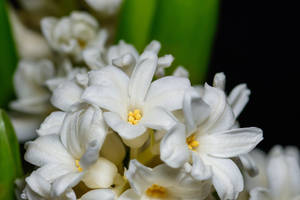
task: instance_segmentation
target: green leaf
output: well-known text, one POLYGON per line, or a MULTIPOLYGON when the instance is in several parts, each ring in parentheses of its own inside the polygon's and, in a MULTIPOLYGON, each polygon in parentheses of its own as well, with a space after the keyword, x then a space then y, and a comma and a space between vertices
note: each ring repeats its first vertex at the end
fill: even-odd
POLYGON ((157 8, 152 30, 151 39, 156 39, 162 43, 162 47, 161 54, 170 53, 174 55, 175 59, 173 66, 182 65, 188 69, 190 73, 190 78, 193 83, 199 83, 204 81, 210 57, 211 50, 215 33, 218 13, 218 0, 188 0, 184 1, 180 0, 164 0, 159 2, 157 8))
POLYGON ((14 70, 17 64, 17 54, 12 33, 9 22, 6 4, 5 5, 6 1, 2 0, 0 0, 0 56, 0 107, 6 107, 9 101, 13 96, 14 92, 12 80, 14 70))
POLYGON ((11 200, 15 199, 14 196, 14 182, 17 177, 21 177, 23 172, 22 171, 21 162, 18 142, 15 133, 8 117, 3 110, 0 109, 0 167, 1 171, 0 176, 0 199, 11 200))
POLYGON ((145 46, 149 40, 150 33, 152 26, 153 19, 155 12, 157 0, 124 0, 121 10, 121 13, 119 19, 119 24, 117 32, 117 41, 123 39, 127 42, 133 44, 139 51, 143 50, 145 46))
POLYGON ((162 0, 158 1, 152 0, 126 0, 121 11, 120 22, 117 40, 122 39, 137 46, 138 50, 142 50, 151 40, 156 39, 162 43, 161 55, 166 54, 172 54, 175 58, 173 65, 169 72, 179 65, 182 65, 189 70, 192 83, 201 83, 204 81, 210 58, 216 28, 219 6, 219 0, 162 0))

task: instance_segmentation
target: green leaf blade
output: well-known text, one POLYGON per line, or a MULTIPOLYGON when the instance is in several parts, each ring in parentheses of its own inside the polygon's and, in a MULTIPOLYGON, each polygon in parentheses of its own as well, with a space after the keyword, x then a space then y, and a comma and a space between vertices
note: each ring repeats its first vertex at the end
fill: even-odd
POLYGON ((12 33, 10 26, 9 21, 6 4, 4 3, 7 1, 0 1, 0 57, 0 107, 7 107, 9 101, 13 97, 14 91, 12 79, 14 71, 16 67, 17 63, 17 53, 12 33))
POLYGON ((158 2, 156 13, 153 24, 151 39, 156 39, 162 43, 162 48, 161 53, 163 54, 170 53, 174 55, 175 59, 173 67, 180 65, 182 65, 189 70, 192 83, 201 83, 204 81, 210 58, 210 56, 216 29, 219 6, 219 0, 190 0, 186 1, 178 0, 164 0, 158 2))
POLYGON ((14 182, 16 178, 22 176, 22 172, 21 161, 19 151, 19 147, 17 139, 11 123, 10 122, 8 117, 5 112, 0 109, 0 167, 1 171, 0 176, 0 199, 11 200, 15 199, 14 186, 14 182))

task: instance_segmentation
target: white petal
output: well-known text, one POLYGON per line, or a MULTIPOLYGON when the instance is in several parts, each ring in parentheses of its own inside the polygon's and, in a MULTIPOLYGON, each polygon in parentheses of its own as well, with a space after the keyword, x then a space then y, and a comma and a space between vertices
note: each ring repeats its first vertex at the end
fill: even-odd
POLYGON ((64 165, 60 163, 52 163, 44 165, 36 170, 37 173, 47 181, 51 183, 57 179, 58 178, 71 172, 76 172, 77 170, 77 169, 75 165, 75 160, 72 160, 68 165, 64 165))
POLYGON ((128 77, 124 72, 116 67, 112 66, 108 66, 100 70, 94 70, 89 72, 89 84, 92 85, 102 85, 110 87, 115 87, 115 89, 119 91, 122 98, 123 99, 128 98, 128 92, 127 94, 129 78, 128 77))
POLYGON ((103 112, 104 118, 107 124, 123 138, 128 140, 136 138, 142 135, 146 130, 146 128, 142 125, 141 124, 133 125, 121 119, 119 115, 113 112, 105 112, 104 114, 103 112))
POLYGON ((168 165, 174 168, 177 168, 181 166, 189 160, 189 151, 186 143, 186 139, 185 128, 183 124, 178 123, 178 124, 174 126, 171 130, 169 130, 163 138, 160 144, 160 156, 161 160, 165 162, 168 165))
POLYGON ((158 59, 156 55, 152 52, 147 51, 142 54, 137 64, 132 73, 129 84, 128 92, 132 105, 139 105, 144 101, 150 85, 157 67, 157 61, 158 59))
POLYGON ((85 62, 88 66, 89 68, 93 70, 94 69, 100 69, 106 65, 105 61, 103 60, 102 55, 103 54, 102 49, 96 48, 88 48, 83 51, 83 58, 85 62))
POLYGON ((110 111, 118 113, 122 116, 125 116, 127 113, 127 105, 126 100, 128 99, 122 99, 119 92, 115 87, 106 85, 107 86, 94 85, 87 87, 82 96, 83 101, 90 103, 88 104, 93 104, 110 111))
POLYGON ((71 111, 73 106, 80 103, 80 98, 83 91, 83 89, 74 82, 72 81, 65 81, 65 82, 59 85, 53 92, 53 94, 51 98, 51 103, 56 107, 64 111, 71 111))
POLYGON ((187 128, 188 134, 189 134, 195 131, 197 127, 198 124, 200 124, 205 120, 206 120, 210 113, 210 109, 208 105, 204 102, 199 93, 193 88, 186 90, 183 101, 183 110, 185 122, 186 126, 187 124, 187 128))
POLYGON ((144 51, 151 51, 156 54, 158 54, 159 50, 160 52, 161 45, 159 41, 154 40, 150 42, 151 43, 147 45, 144 51))
POLYGON ((49 182, 48 182, 35 171, 33 171, 30 176, 25 179, 27 184, 29 185, 32 190, 41 196, 47 197, 50 193, 51 186, 49 182))
POLYGON ((52 45, 52 32, 58 21, 58 20, 53 17, 46 17, 41 20, 41 29, 43 34, 47 40, 49 45, 52 45))
POLYGON ((206 165, 211 166, 212 172, 213 172, 213 176, 212 178, 213 184, 221 200, 232 199, 237 199, 239 193, 243 190, 244 186, 243 178, 238 168, 232 160, 228 159, 224 159, 214 158, 207 156, 204 157, 204 162, 206 165))
POLYGON ((294 177, 298 175, 299 175, 299 163, 297 163, 297 161, 292 159, 292 157, 289 157, 285 155, 283 150, 281 146, 276 146, 271 149, 269 161, 267 167, 267 172, 269 183, 270 193, 273 195, 271 196, 283 198, 288 194, 289 195, 294 195, 299 194, 299 183, 297 179, 299 179, 299 177, 294 177), (291 170, 296 170, 294 171, 289 171, 291 170))
POLYGON ((240 84, 233 89, 228 97, 228 101, 232 108, 236 118, 237 118, 244 108, 248 102, 249 100, 249 96, 251 92, 250 91, 247 87, 246 84, 240 84))
POLYGON ((135 148, 136 149, 141 147, 145 144, 149 137, 149 133, 152 131, 148 129, 149 130, 147 130, 141 135, 133 139, 128 139, 122 138, 122 140, 125 144, 126 145, 132 148, 135 148))
POLYGON ((254 127, 249 128, 244 128, 234 129, 220 133, 208 135, 201 137, 199 146, 203 152, 204 151, 208 154, 218 157, 226 158, 233 157, 250 152, 263 138, 262 134, 262 130, 254 127))
POLYGON ((27 161, 37 166, 42 166, 46 164, 55 163, 59 163, 63 164, 68 165, 73 161, 73 159, 66 150, 62 143, 61 143, 58 135, 46 135, 48 136, 43 136, 36 139, 35 141, 26 143, 26 152, 24 156, 26 161, 27 161))
POLYGON ((196 152, 192 152, 192 159, 193 163, 191 171, 191 175, 196 179, 201 181, 202 180, 206 180, 210 178, 211 178, 212 174, 212 170, 210 166, 205 165, 205 164, 201 158, 196 152))
POLYGON ((36 130, 38 128, 42 121, 42 116, 34 116, 30 117, 26 115, 20 115, 16 116, 10 115, 10 118, 17 136, 18 140, 18 141, 22 143, 33 139, 37 137, 36 130))
POLYGON ((107 135, 104 143, 101 149, 101 155, 112 162, 117 166, 121 164, 124 159, 126 155, 126 151, 125 147, 120 138, 116 133, 112 132, 107 135), (119 153, 116 153, 117 152, 119 153))
POLYGON ((81 179, 84 174, 82 173, 76 172, 78 173, 70 173, 63 176, 55 180, 55 181, 52 186, 51 196, 56 197, 58 197, 64 193, 69 189, 75 186, 79 183, 81 179))
POLYGON ((259 170, 253 158, 248 154, 243 154, 245 155, 240 155, 239 158, 240 161, 244 170, 248 173, 248 175, 252 177, 256 176, 259 172, 259 170))
POLYGON ((144 110, 144 114, 142 118, 139 123, 143 124, 146 127, 151 128, 157 130, 168 130, 172 128, 176 123, 177 120, 176 119, 172 114, 163 108, 161 107, 156 107, 146 110, 144 110))
POLYGON ((150 180, 148 179, 151 179, 153 174, 151 169, 142 165, 136 160, 131 160, 129 165, 129 169, 125 172, 125 175, 129 182, 131 187, 140 195, 142 195, 151 184, 150 180))
POLYGON ((300 175, 299 154, 300 156, 299 151, 297 148, 298 147, 287 147, 285 153, 287 165, 289 169, 290 188, 291 192, 295 195, 300 195, 299 186, 300 188, 300 175))
POLYGON ((226 78, 224 73, 222 72, 220 73, 215 74, 213 82, 213 86, 222 90, 225 90, 225 86, 226 78))
POLYGON ((112 63, 113 65, 118 67, 123 68, 123 70, 128 74, 132 74, 130 73, 132 70, 132 66, 133 68, 136 64, 136 61, 133 55, 131 54, 126 54, 122 56, 114 59, 113 58, 112 63))
POLYGON ((87 144, 86 150, 82 157, 80 159, 80 165, 83 169, 87 169, 96 162, 99 156, 100 144, 95 140, 94 140, 87 144))
POLYGON ((85 184, 90 188, 107 188, 111 186, 118 171, 116 166, 111 162, 106 159, 102 158, 99 158, 87 171, 82 179, 85 184))
POLYGON ((248 200, 271 200, 271 196, 270 198, 268 191, 264 188, 261 188, 257 187, 250 191, 250 199, 248 200))
POLYGON ((108 189, 96 189, 98 190, 93 190, 88 192, 81 197, 80 200, 100 200, 98 199, 105 200, 115 200, 115 194, 112 190, 108 189))
POLYGON ((65 112, 62 112, 58 111, 56 112, 52 112, 43 122, 40 126, 40 127, 37 131, 38 135, 40 136, 54 134, 60 134, 60 130, 65 116, 66 115, 65 112))
POLYGON ((113 64, 112 62, 113 60, 123 56, 127 54, 128 54, 132 55, 134 59, 137 59, 139 55, 137 51, 133 45, 129 44, 128 44, 122 40, 121 39, 117 45, 115 45, 111 46, 108 50, 107 55, 107 60, 109 65, 113 64))
POLYGON ((169 76, 167 77, 161 78, 153 82, 150 87, 146 100, 147 104, 151 105, 152 107, 157 106, 161 106, 165 108, 170 111, 181 109, 183 105, 183 99, 186 89, 190 88, 190 83, 188 79, 180 77, 169 76))
POLYGON ((90 106, 87 108, 73 113, 69 113, 65 118, 61 131, 61 140, 62 142, 68 150, 75 158, 80 159, 86 151, 90 143, 94 141, 97 145, 97 148, 101 148, 106 136, 107 132, 106 126, 102 115, 102 111, 97 107, 90 106))
POLYGON ((121 196, 117 199, 120 200, 139 200, 141 199, 140 195, 137 194, 134 190, 135 189, 129 189, 127 190, 121 194, 121 196))
POLYGON ((234 114, 231 108, 227 102, 227 98, 223 90, 209 86, 207 83, 205 86, 204 92, 203 99, 210 107, 211 111, 211 113, 207 120, 198 128, 201 132, 209 134, 212 133, 227 130, 233 126, 235 122, 235 119, 234 114))
POLYGON ((188 78, 189 76, 189 74, 188 69, 187 71, 184 67, 180 66, 179 66, 174 70, 173 75, 173 76, 180 77, 188 78))

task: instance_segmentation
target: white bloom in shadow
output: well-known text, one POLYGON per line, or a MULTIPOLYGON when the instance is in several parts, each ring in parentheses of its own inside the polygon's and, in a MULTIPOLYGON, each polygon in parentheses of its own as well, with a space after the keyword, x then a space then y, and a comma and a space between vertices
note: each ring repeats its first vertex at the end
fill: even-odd
POLYGON ((205 86, 199 90, 191 89, 186 92, 183 103, 183 110, 185 118, 186 129, 179 124, 166 134, 161 143, 161 159, 170 166, 176 168, 181 166, 187 162, 193 163, 192 174, 196 179, 202 180, 211 175, 213 184, 218 194, 221 199, 236 199, 238 195, 243 189, 244 184, 242 175, 235 163, 230 159, 250 152, 262 139, 262 131, 257 128, 234 128, 239 108, 235 114, 227 100, 226 93, 216 83, 217 87, 212 87, 205 83, 205 86))
MULTIPOLYGON (((20 196, 20 199, 37 200, 76 200, 76 195, 74 191, 70 188, 65 191, 64 193, 57 197, 52 195, 51 190, 52 186, 50 182, 49 182, 41 176, 35 171, 33 172, 32 172, 30 176, 26 178, 26 184, 25 188, 20 196)), ((77 200, 90 200, 100 199, 100 198, 104 200, 113 200, 115 199, 115 195, 113 191, 109 189, 95 189, 97 190, 92 190, 88 192, 81 196, 82 197, 77 200)))
POLYGON ((153 77, 158 65, 158 59, 156 54, 152 51, 145 51, 139 58, 130 77, 117 67, 111 66, 89 72, 89 86, 84 92, 82 96, 83 101, 100 107, 105 110, 104 115, 105 120, 108 125, 121 136, 125 143, 132 147, 138 147, 142 145, 148 137, 146 132, 147 128, 159 130, 169 130, 174 124, 174 119, 166 111, 170 111, 177 110, 182 108, 183 96, 186 89, 190 87, 190 83, 188 79, 179 77, 169 76, 152 81, 153 77))
POLYGON ((250 190, 250 200, 285 200, 289 199, 292 200, 296 200, 300 199, 300 167, 299 152, 296 147, 288 147, 285 149, 279 146, 275 146, 271 151, 267 157, 263 152, 256 150, 251 154, 254 160, 258 163, 259 171, 260 172, 258 176, 253 178, 249 177, 246 177, 246 185, 248 190, 250 190))
POLYGON ((55 134, 45 135, 38 138, 32 142, 28 142, 26 146, 25 160, 39 167, 36 172, 49 182, 53 184, 52 191, 53 196, 57 197, 64 193, 68 189, 73 187, 82 181, 90 188, 108 188, 113 182, 114 177, 117 173, 117 169, 115 165, 109 161, 99 156, 99 152, 105 139, 107 131, 103 119, 101 110, 91 106, 89 108, 80 110, 76 112, 70 112, 64 119, 59 135, 55 134))
POLYGON ((152 169, 144 166, 135 160, 131 160, 128 171, 124 172, 130 184, 131 188, 123 193, 119 198, 119 200, 157 200, 161 199, 170 200, 200 200, 205 199, 208 195, 210 191, 211 184, 210 180, 200 181, 195 180, 191 176, 184 168, 178 169, 171 168, 164 164, 159 165, 152 169))

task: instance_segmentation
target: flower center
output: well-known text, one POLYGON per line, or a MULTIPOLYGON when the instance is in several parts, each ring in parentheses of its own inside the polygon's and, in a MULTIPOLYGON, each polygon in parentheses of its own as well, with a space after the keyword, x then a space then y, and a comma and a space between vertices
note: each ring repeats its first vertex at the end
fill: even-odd
POLYGON ((195 151, 198 146, 199 146, 199 142, 195 140, 197 139, 196 138, 195 134, 193 134, 187 138, 186 141, 187 144, 189 149, 195 151))
POLYGON ((133 125, 139 124, 138 123, 142 117, 141 110, 137 109, 134 110, 129 112, 128 115, 128 122, 133 125))
POLYGON ((82 50, 83 49, 86 47, 87 43, 87 42, 81 39, 77 39, 78 44, 82 50))
POLYGON ((80 165, 79 160, 75 160, 75 164, 77 168, 78 171, 81 172, 82 172, 83 169, 82 169, 80 165))
POLYGON ((154 184, 146 190, 147 197, 148 196, 154 198, 162 198, 166 197, 167 193, 167 192, 166 188, 156 184, 154 184))

